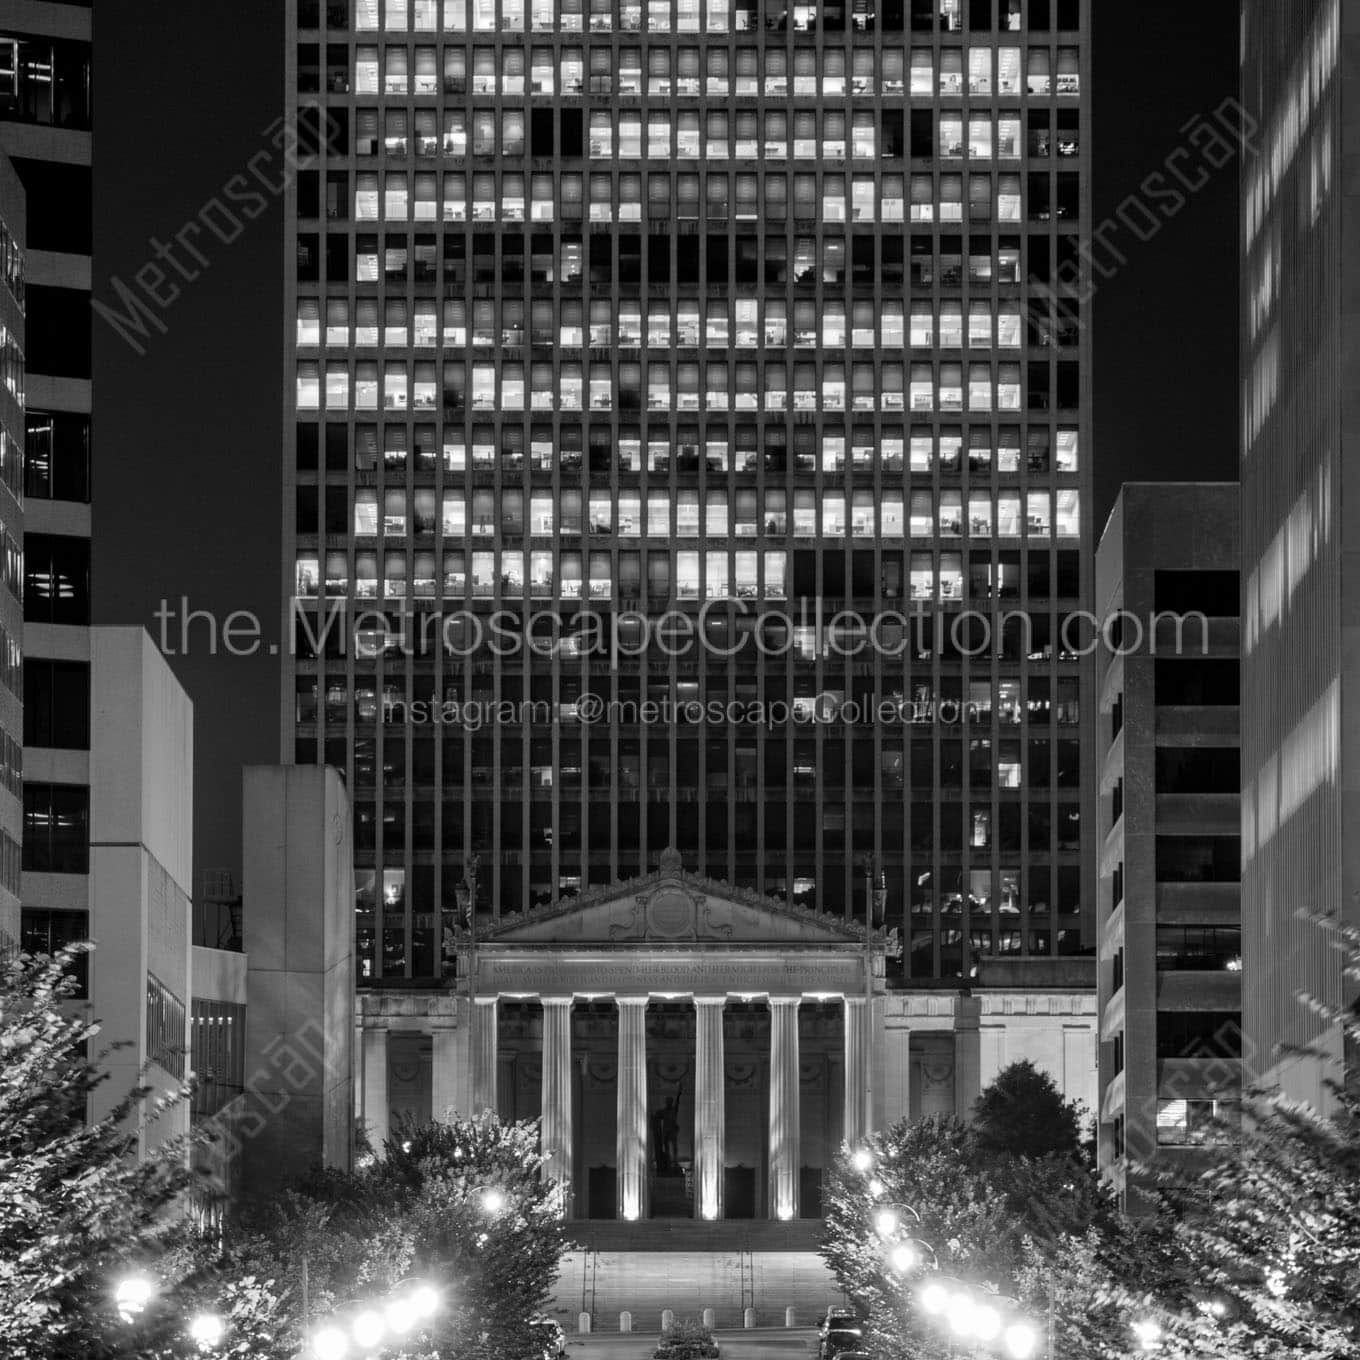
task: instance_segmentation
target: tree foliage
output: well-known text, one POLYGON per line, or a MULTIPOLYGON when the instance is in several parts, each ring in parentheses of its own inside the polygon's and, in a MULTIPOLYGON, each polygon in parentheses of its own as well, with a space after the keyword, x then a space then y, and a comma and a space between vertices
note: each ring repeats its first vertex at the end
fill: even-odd
POLYGON ((986 1155, 1037 1158, 1056 1156, 1078 1157, 1081 1150, 1081 1112, 1077 1102, 1065 1099, 1050 1075, 1037 1068, 1026 1059, 1007 1066, 977 1100, 971 1130, 981 1152, 986 1155))
MULTIPOLYGON (((352 1174, 319 1169, 276 1202, 259 1208, 237 1225, 220 1257, 199 1263, 200 1291, 208 1295, 219 1279, 262 1281, 259 1300, 277 1334, 271 1342, 255 1342, 250 1354, 286 1360, 302 1346, 310 1327, 387 1295, 400 1283, 416 1279, 436 1286, 445 1304, 429 1330, 411 1340, 411 1355, 437 1351, 477 1360, 527 1360, 538 1353, 529 1322, 547 1304, 566 1242, 557 1189, 541 1179, 537 1124, 530 1122, 504 1124, 490 1115, 477 1120, 397 1125, 380 1155, 352 1174), (303 1309, 304 1269, 308 1308, 303 1309)), ((265 1331, 251 1315, 234 1317, 233 1336, 265 1331)))
POLYGON ((83 947, 76 946, 49 958, 9 954, 0 964, 0 1302, 0 1354, 19 1360, 111 1356, 126 1348, 110 1304, 115 1278, 147 1257, 160 1255, 185 1230, 180 1208, 189 1179, 185 1145, 171 1140, 140 1162, 130 1155, 137 1120, 154 1121, 166 1112, 142 1090, 131 1092, 99 1121, 86 1122, 87 1101, 104 1078, 87 1053, 99 1031, 74 999, 74 968, 83 947))

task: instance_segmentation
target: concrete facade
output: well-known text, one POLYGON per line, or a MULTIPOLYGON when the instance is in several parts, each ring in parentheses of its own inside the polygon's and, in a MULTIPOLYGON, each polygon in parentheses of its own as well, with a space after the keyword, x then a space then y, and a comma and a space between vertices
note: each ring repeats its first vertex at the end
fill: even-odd
POLYGON ((1242 988, 1238 834, 1239 818, 1239 490, 1236 484, 1137 484, 1125 485, 1102 535, 1096 563, 1099 614, 1106 619, 1121 618, 1118 632, 1097 657, 1098 701, 1094 736, 1100 773, 1096 811, 1101 840, 1097 886, 1100 932, 1098 983, 1101 1014, 1099 1155, 1103 1168, 1122 1186, 1127 1162, 1186 1155, 1196 1144, 1219 1100, 1236 1094, 1240 1082, 1242 988))
MULTIPOLYGON (((191 958, 190 903, 192 825, 193 710, 188 697, 142 628, 91 629, 92 718, 89 893, 90 936, 97 947, 90 961, 90 1003, 104 1045, 123 1042, 129 1045, 104 1059, 112 1078, 92 1096, 92 1114, 96 1119, 141 1081, 156 1095, 178 1092, 188 1073, 191 958)), ((143 1149, 188 1129, 187 1102, 139 1130, 143 1149)))
POLYGON ((247 977, 246 994, 245 1109, 240 1128, 246 1194, 260 1195, 316 1164, 346 1168, 352 1163, 351 1085, 354 1026, 353 876, 349 802, 342 778, 333 768, 247 767, 243 781, 243 887, 247 977))

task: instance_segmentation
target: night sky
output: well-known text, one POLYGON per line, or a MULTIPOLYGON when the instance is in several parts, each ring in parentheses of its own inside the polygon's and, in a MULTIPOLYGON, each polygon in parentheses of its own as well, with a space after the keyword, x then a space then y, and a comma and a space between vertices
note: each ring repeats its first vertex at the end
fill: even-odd
MULTIPOLYGON (((94 322, 94 621, 144 624, 159 638, 157 611, 165 600, 178 618, 181 597, 218 617, 249 610, 277 637, 280 560, 279 456, 282 422, 282 204, 250 201, 255 216, 229 244, 207 234, 185 237, 202 258, 173 243, 176 234, 215 195, 244 218, 247 204, 231 198, 231 182, 253 158, 271 178, 279 166, 270 128, 283 113, 283 6, 279 0, 240 0, 228 10, 201 3, 100 0, 96 21, 95 297, 123 311, 111 280, 133 287, 137 271, 154 264, 179 293, 159 312, 165 334, 150 328, 140 356, 99 317, 94 322), (159 262, 153 238, 171 247, 159 262)), ((1145 244, 1115 217, 1119 205, 1188 140, 1181 128, 1236 96, 1238 8, 1225 0, 1138 0, 1137 4, 1094 0, 1094 219, 1114 223, 1105 239, 1126 258, 1094 296, 1096 527, 1100 527, 1123 479, 1230 478, 1236 475, 1237 306, 1236 161, 1219 170, 1145 244)), ((190 654, 171 658, 196 707, 195 895, 205 867, 239 868, 240 766, 279 759, 280 719, 276 661, 209 654, 207 624, 190 627, 190 654)), ((171 293, 154 272, 143 276, 169 300, 171 293)), ((180 652, 178 624, 166 640, 180 652)))

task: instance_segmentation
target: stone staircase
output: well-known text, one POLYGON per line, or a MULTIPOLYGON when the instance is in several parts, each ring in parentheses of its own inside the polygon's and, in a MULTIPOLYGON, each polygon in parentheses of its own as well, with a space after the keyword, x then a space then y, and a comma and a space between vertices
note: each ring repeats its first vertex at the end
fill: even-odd
POLYGON ((815 1249, 823 1227, 818 1219, 798 1222, 732 1221, 714 1223, 684 1219, 655 1219, 644 1222, 574 1222, 567 1227, 578 1248, 565 1255, 552 1309, 569 1332, 575 1332, 579 1313, 590 1312, 595 1332, 618 1332, 620 1312, 631 1311, 635 1332, 658 1332, 663 1309, 672 1309, 677 1316, 698 1316, 706 1308, 714 1309, 718 1328, 742 1328, 746 1309, 754 1307, 758 1327, 784 1327, 786 1308, 794 1308, 796 1325, 811 1326, 829 1304, 843 1301, 834 1281, 815 1249))

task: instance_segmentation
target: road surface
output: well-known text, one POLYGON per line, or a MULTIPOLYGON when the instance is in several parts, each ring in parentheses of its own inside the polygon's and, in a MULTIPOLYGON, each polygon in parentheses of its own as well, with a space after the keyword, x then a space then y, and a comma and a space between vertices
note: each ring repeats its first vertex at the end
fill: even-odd
MULTIPOLYGON (((725 1331, 716 1334, 723 1360, 813 1360, 816 1353, 816 1332, 811 1329, 762 1329, 746 1331, 725 1331)), ((657 1335, 612 1333, 587 1336, 568 1335, 567 1360, 648 1360, 657 1344, 657 1335)))

